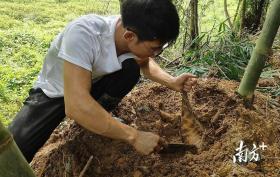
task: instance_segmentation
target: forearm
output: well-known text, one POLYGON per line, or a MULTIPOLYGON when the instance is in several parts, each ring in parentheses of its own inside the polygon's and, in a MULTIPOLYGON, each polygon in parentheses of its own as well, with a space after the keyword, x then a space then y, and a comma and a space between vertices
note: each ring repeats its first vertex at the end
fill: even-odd
POLYGON ((169 74, 162 69, 160 67, 151 57, 147 62, 141 65, 140 65, 142 73, 143 73, 144 77, 145 77, 153 81, 157 82, 170 88, 172 87, 172 82, 174 81, 174 77, 169 74))
POLYGON ((111 115, 88 94, 79 95, 79 99, 73 99, 78 101, 71 102, 67 100, 65 101, 66 105, 66 112, 68 117, 74 120, 79 124, 85 128, 95 133, 111 138, 115 139, 119 139, 130 143, 131 144, 134 140, 136 136, 137 130, 127 125, 123 124, 116 120, 111 117, 111 115))

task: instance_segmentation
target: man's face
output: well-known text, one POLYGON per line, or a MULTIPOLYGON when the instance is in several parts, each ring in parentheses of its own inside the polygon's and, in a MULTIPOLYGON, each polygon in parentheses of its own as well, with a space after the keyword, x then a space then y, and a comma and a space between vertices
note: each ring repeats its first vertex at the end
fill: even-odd
POLYGON ((162 44, 158 40, 155 40, 151 41, 138 41, 135 43, 130 44, 129 48, 132 53, 133 53, 140 58, 155 57, 161 54, 163 50, 164 49, 162 44))
POLYGON ((130 51, 132 53, 141 59, 145 59, 149 57, 154 57, 159 55, 163 51, 166 46, 167 48, 167 44, 163 45, 162 44, 159 40, 145 41, 139 41, 139 40, 136 34, 132 32, 131 36, 130 37, 128 41, 127 39, 127 44, 130 51))

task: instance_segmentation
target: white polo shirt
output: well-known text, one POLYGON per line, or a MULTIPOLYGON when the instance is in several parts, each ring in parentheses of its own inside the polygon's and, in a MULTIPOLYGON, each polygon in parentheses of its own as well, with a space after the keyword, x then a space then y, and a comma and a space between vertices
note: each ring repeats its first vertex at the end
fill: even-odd
POLYGON ((124 54, 118 57, 116 51, 114 36, 117 21, 120 19, 120 16, 112 16, 104 17, 92 14, 81 17, 69 23, 64 30, 64 31, 58 34, 51 44, 44 61, 43 67, 34 85, 34 88, 41 88, 46 95, 52 98, 55 97, 61 97, 64 95, 63 64, 64 60, 72 63, 92 72, 92 77, 94 83, 105 75, 112 73, 121 69, 122 67, 121 63, 125 60, 131 58, 135 58, 135 56, 131 53, 124 54))

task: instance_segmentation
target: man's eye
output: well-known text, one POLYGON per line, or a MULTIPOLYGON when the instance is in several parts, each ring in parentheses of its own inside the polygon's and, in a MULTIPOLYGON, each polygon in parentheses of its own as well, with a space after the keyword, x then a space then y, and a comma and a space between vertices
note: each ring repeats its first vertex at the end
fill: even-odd
POLYGON ((153 48, 152 49, 152 50, 157 51, 157 50, 161 50, 161 47, 155 47, 153 48))

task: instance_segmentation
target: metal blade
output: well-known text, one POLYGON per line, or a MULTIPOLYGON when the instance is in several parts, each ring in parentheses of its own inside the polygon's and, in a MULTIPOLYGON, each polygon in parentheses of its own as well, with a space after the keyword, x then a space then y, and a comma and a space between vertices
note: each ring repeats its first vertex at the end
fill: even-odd
POLYGON ((167 144, 162 147, 159 151, 160 154, 166 154, 179 153, 183 153, 187 152, 187 151, 192 153, 195 154, 197 153, 197 147, 194 145, 185 144, 181 143, 170 143, 172 144, 167 144))

